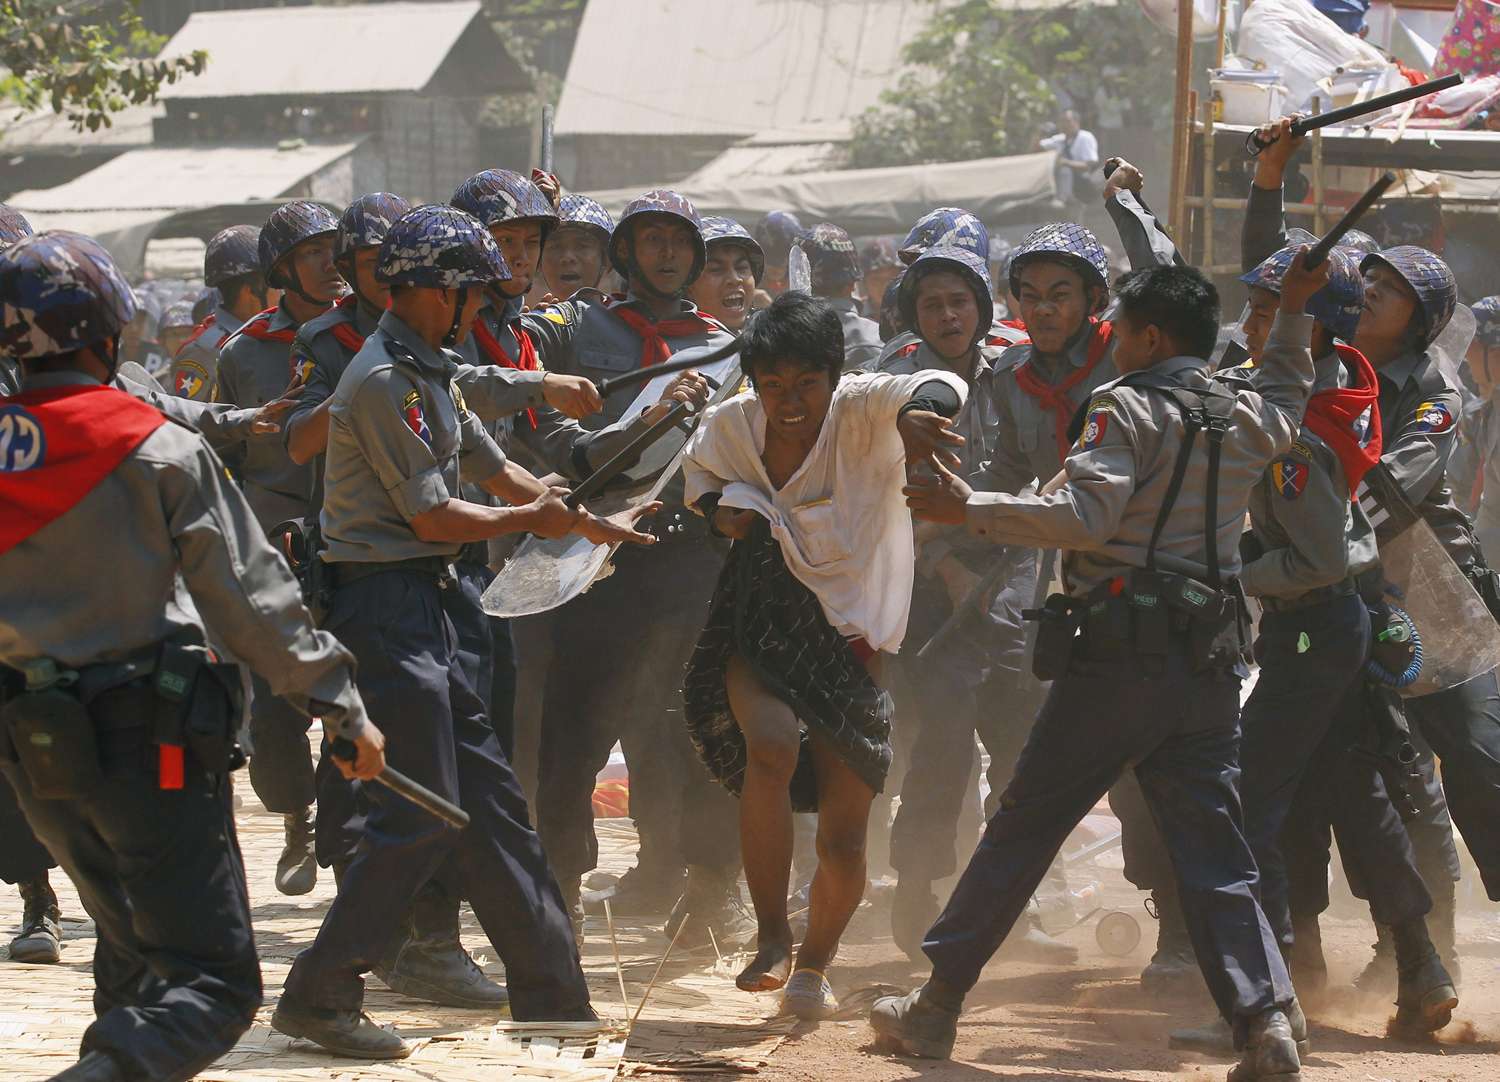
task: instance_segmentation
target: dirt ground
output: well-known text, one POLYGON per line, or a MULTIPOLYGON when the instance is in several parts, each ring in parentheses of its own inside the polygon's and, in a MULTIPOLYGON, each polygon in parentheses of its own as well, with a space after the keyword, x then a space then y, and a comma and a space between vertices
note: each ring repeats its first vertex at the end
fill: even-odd
MULTIPOLYGON (((1155 924, 1138 902, 1140 894, 1104 871, 1105 901, 1137 917, 1143 936, 1136 950, 1122 959, 1108 955, 1095 943, 1096 919, 1060 936, 1081 949, 1079 964, 1063 969, 1016 962, 993 962, 967 1000, 952 1062, 935 1062, 875 1053, 870 1029, 865 1021, 798 1027, 761 1072, 767 1082, 909 1082, 982 1082, 987 1079, 1223 1079, 1231 1062, 1167 1048, 1170 1031, 1208 1021, 1214 1013, 1205 989, 1198 998, 1164 1001, 1144 996, 1136 979, 1154 946, 1155 924)), ((1367 920, 1353 919, 1352 905, 1330 911, 1351 915, 1322 921, 1335 1004, 1311 1022, 1313 1053, 1304 1063, 1303 1080, 1316 1082, 1494 1082, 1500 1072, 1500 915, 1489 905, 1461 916, 1459 936, 1464 983, 1454 1021, 1434 1042, 1419 1044, 1384 1037, 1392 1008, 1358 1002, 1348 984, 1370 958, 1373 933, 1367 920)), ((892 945, 886 913, 866 909, 858 914, 830 977, 838 993, 877 983, 913 988, 927 976, 892 945)))

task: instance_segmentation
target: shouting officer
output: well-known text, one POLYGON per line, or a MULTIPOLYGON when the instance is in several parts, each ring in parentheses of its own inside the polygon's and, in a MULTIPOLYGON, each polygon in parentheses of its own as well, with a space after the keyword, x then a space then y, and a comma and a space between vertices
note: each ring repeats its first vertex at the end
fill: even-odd
MULTIPOLYGON (((278 306, 249 319, 220 350, 214 401, 252 408, 282 396, 288 389, 291 347, 300 326, 325 311, 345 293, 345 283, 333 261, 337 219, 321 204, 298 200, 277 208, 260 232, 257 260, 268 284, 283 291, 278 306)), ((285 846, 277 865, 276 883, 279 891, 295 896, 312 891, 317 877, 311 809, 315 798, 314 773, 304 720, 287 704, 277 701, 258 678, 253 684, 250 725, 251 748, 250 781, 268 811, 285 816, 285 846)), ((314 470, 291 460, 280 433, 253 436, 225 453, 226 463, 242 477, 243 488, 265 531, 287 520, 304 518, 313 496, 314 470)))
POLYGON ((1239 568, 1237 545, 1251 488, 1274 459, 1290 450, 1311 386, 1310 321, 1303 303, 1328 280, 1326 268, 1308 271, 1298 262, 1283 276, 1281 309, 1262 355, 1260 388, 1229 393, 1211 384, 1207 369, 1218 331, 1218 293, 1200 271, 1166 266, 1135 272, 1120 284, 1114 360, 1124 376, 1095 392, 1061 477, 1034 496, 976 492, 953 474, 913 478, 906 491, 917 518, 962 525, 997 542, 1066 549, 1063 580, 1067 593, 1048 598, 1034 665, 1054 682, 985 836, 923 947, 935 966, 928 984, 907 996, 877 1001, 871 1022, 884 1039, 918 1055, 949 1055, 963 998, 1017 918, 1067 834, 1132 764, 1167 839, 1194 944, 1212 994, 1246 1055, 1234 1075, 1241 1082, 1300 1070, 1287 1015, 1294 996, 1277 943, 1255 898, 1255 864, 1240 829, 1235 776, 1243 637, 1249 620, 1234 578, 1239 568))
POLYGON ((382 736, 368 720, 352 683, 353 658, 330 635, 312 629, 295 583, 204 438, 108 384, 117 364, 119 331, 136 307, 129 288, 108 254, 90 238, 61 231, 37 234, 0 256, 0 348, 25 368, 23 391, 0 404, 12 432, 0 480, 0 683, 7 729, 47 737, 54 755, 36 757, 40 739, 18 740, 2 766, 34 830, 73 880, 97 929, 95 1019, 83 1036, 80 1062, 55 1077, 68 1082, 188 1079, 230 1049, 254 1019, 262 990, 227 775, 236 763, 238 673, 211 661, 198 612, 213 612, 217 633, 279 693, 356 745, 355 775, 368 778, 383 769, 382 736))
POLYGON ((363 974, 376 963, 416 892, 447 856, 506 970, 512 1013, 517 1020, 593 1019, 566 910, 527 814, 524 798, 456 654, 456 636, 440 600, 450 563, 463 544, 522 529, 553 537, 575 529, 598 543, 648 539, 629 525, 652 504, 612 521, 575 510, 504 457, 452 384, 457 361, 448 349, 466 337, 488 286, 507 274, 495 242, 475 219, 451 207, 414 208, 393 225, 380 250, 375 274, 391 289, 391 306, 341 379, 331 407, 322 526, 335 593, 325 625, 352 651, 375 711, 391 732, 391 764, 472 814, 470 827, 456 832, 402 799, 373 794, 364 835, 315 942, 296 959, 272 1022, 279 1031, 311 1040, 337 1054, 376 1059, 404 1059, 410 1046, 363 1014, 363 974), (461 475, 522 506, 486 507, 456 498, 461 475))
POLYGON ((759 244, 738 222, 719 216, 703 216, 702 224, 706 253, 705 271, 688 287, 687 297, 700 311, 716 319, 731 331, 738 332, 750 314, 757 284, 765 274, 765 259, 759 244))
POLYGON ((540 267, 548 294, 556 301, 568 300, 581 289, 597 289, 609 268, 607 251, 614 224, 605 208, 586 196, 571 194, 561 197, 557 207, 558 222, 542 252, 540 267))
POLYGON ((260 227, 239 225, 222 230, 209 240, 205 255, 204 274, 205 286, 218 291, 219 302, 174 356, 170 377, 170 390, 179 397, 204 402, 212 400, 216 377, 219 352, 229 338, 249 320, 275 302, 278 292, 269 288, 259 263, 260 227))

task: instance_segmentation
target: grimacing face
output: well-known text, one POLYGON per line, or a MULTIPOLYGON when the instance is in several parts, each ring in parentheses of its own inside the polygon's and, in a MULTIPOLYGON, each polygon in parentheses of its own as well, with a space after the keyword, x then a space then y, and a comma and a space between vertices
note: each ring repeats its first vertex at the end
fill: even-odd
POLYGON ((708 249, 704 272, 689 286, 688 297, 702 312, 717 319, 732 330, 741 327, 748 317, 756 285, 749 253, 743 245, 722 241, 708 249))
POLYGON ((830 408, 834 389, 834 382, 828 370, 813 368, 798 357, 790 355, 776 359, 773 363, 756 365, 752 375, 754 389, 766 415, 769 430, 790 441, 807 441, 816 439, 830 408))
POLYGON ((980 316, 973 288, 960 274, 952 271, 936 271, 923 276, 916 286, 914 307, 921 337, 931 349, 946 360, 957 360, 968 354, 974 344, 980 316))
POLYGON ((1060 262, 1032 258, 1017 271, 1019 289, 1016 295, 1021 319, 1036 349, 1043 354, 1059 354, 1092 313, 1097 291, 1088 287, 1080 273, 1060 262))

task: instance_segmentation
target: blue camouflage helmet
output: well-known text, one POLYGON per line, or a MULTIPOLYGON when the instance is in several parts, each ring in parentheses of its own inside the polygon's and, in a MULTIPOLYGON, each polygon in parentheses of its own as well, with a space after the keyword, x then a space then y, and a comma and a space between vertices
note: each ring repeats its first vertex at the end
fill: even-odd
POLYGON ((816 224, 803 230, 795 237, 794 246, 801 248, 809 260, 813 287, 831 287, 852 283, 861 278, 854 243, 845 231, 834 224, 825 222, 816 224))
POLYGON ((753 235, 765 254, 767 262, 772 266, 785 267, 790 249, 796 238, 803 228, 799 218, 789 210, 773 210, 764 215, 754 228, 753 235))
POLYGON ((978 321, 971 346, 985 340, 992 326, 994 314, 993 291, 986 260, 967 248, 955 246, 931 247, 915 259, 902 277, 896 299, 900 317, 906 328, 920 335, 920 326, 916 311, 917 292, 921 282, 933 273, 943 271, 956 273, 970 285, 974 292, 978 311, 978 321))
POLYGON ((24 237, 0 254, 0 353, 21 360, 67 353, 116 336, 139 310, 134 293, 110 254, 94 239, 71 231, 55 230, 24 237))
POLYGON ((489 169, 476 174, 459 186, 449 201, 452 205, 476 218, 488 229, 506 222, 535 221, 541 226, 543 245, 551 231, 559 224, 558 213, 544 192, 529 178, 513 171, 501 169, 489 169))
POLYGON ((335 260, 342 260, 352 255, 357 248, 381 245, 393 223, 411 209, 411 203, 399 196, 381 191, 362 196, 349 205, 340 217, 335 245, 335 260))
POLYGON ((1500 296, 1492 296, 1481 299, 1471 306, 1471 310, 1476 318, 1476 340, 1491 348, 1500 348, 1500 296))
MULTIPOLYGON (((1305 312, 1330 329, 1336 337, 1346 342, 1352 342, 1363 310, 1364 288, 1358 265, 1361 252, 1340 246, 1332 249, 1328 256, 1330 280, 1306 301, 1305 312)), ((1283 276, 1300 250, 1300 246, 1289 246, 1274 253, 1255 268, 1239 278, 1253 288, 1259 288, 1280 296, 1283 276)))
POLYGON ((558 208, 559 228, 571 228, 583 230, 595 238, 604 250, 608 249, 610 237, 614 229, 614 222, 606 209, 595 200, 581 195, 571 194, 562 197, 558 208))
POLYGON ((908 266, 926 250, 937 247, 960 247, 971 251, 983 259, 988 259, 989 241, 986 228, 976 216, 960 208, 942 206, 925 215, 914 225, 899 249, 899 256, 908 266))
POLYGON ((1072 223, 1051 223, 1032 232, 1013 250, 1008 272, 1008 285, 1013 295, 1019 295, 1019 270, 1028 263, 1040 260, 1059 262, 1077 271, 1083 278, 1086 285, 1094 285, 1109 293, 1109 267, 1107 253, 1094 234, 1086 228, 1072 223))
POLYGON ((1343 247, 1350 248, 1365 254, 1377 253, 1382 249, 1379 243, 1369 234, 1357 229, 1349 229, 1338 243, 1343 247))
POLYGON ((261 273, 259 250, 262 228, 251 225, 235 225, 216 233, 208 242, 205 255, 205 285, 211 287, 219 285, 231 279, 261 273))
POLYGON ((621 240, 631 241, 633 227, 632 219, 648 214, 663 214, 679 219, 690 228, 694 238, 695 260, 686 281, 689 285, 701 275, 706 259, 706 250, 700 216, 690 201, 677 193, 664 189, 655 189, 644 193, 626 205, 612 233, 608 250, 611 267, 624 279, 629 280, 628 260, 618 251, 621 240))
POLYGON ((195 326, 197 321, 193 317, 194 302, 190 299, 183 299, 172 304, 164 311, 158 323, 158 334, 165 330, 177 328, 190 328, 195 326))
POLYGON ((333 213, 321 204, 305 200, 296 200, 275 210, 261 230, 258 245, 258 259, 260 271, 274 287, 284 288, 284 282, 276 280, 275 270, 295 248, 313 238, 336 234, 340 223, 333 213))
POLYGON ((1407 245, 1402 245, 1364 256, 1359 268, 1362 274, 1367 274, 1372 266, 1379 263, 1389 266, 1415 291, 1423 318, 1423 330, 1417 342, 1417 349, 1424 350, 1442 333, 1454 313, 1457 303, 1457 290, 1455 277, 1446 262, 1428 249, 1407 245))
POLYGON ((757 284, 763 279, 765 264, 764 252, 754 237, 738 222, 723 216, 705 215, 701 218, 703 240, 708 251, 719 245, 731 244, 741 246, 746 252, 752 267, 752 274, 757 284))
POLYGON ((862 278, 882 269, 903 267, 894 242, 889 236, 870 237, 859 250, 859 266, 862 278))
POLYGON ((489 232, 477 219, 463 211, 448 205, 424 205, 413 208, 393 223, 379 251, 375 273, 376 280, 386 284, 435 289, 481 288, 496 282, 509 280, 511 275, 498 246, 489 232))
POLYGON ((0 203, 0 250, 3 250, 22 238, 32 235, 34 231, 23 215, 6 204, 0 203))

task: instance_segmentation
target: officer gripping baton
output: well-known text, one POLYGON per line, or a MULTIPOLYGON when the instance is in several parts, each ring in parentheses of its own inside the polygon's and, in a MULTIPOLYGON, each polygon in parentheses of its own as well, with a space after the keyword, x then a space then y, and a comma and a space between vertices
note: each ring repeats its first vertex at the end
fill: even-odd
MULTIPOLYGON (((1378 96, 1324 113, 1294 120, 1289 131, 1292 138, 1298 138, 1312 130, 1346 121, 1462 84, 1464 80, 1461 73, 1455 72, 1443 77, 1378 96)), ((1251 156, 1257 156, 1274 142, 1260 139, 1255 130, 1246 135, 1246 149, 1251 156)))
MULTIPOLYGON (((460 829, 465 828, 471 819, 467 812, 392 768, 388 766, 372 779, 427 811, 436 817, 460 829)), ((332 753, 335 758, 352 764, 357 759, 357 750, 354 744, 346 738, 338 737, 332 743, 332 753)))
POLYGON ((1326 260, 1330 251, 1370 208, 1396 180, 1395 174, 1387 170, 1341 218, 1306 254, 1303 265, 1309 270, 1314 269, 1326 260))
POLYGON ((571 508, 576 508, 586 500, 592 498, 609 481, 632 465, 646 449, 663 436, 684 417, 692 412, 691 404, 677 401, 663 417, 634 439, 568 494, 564 501, 571 508))
POLYGON ((607 397, 621 389, 648 381, 662 375, 672 374, 697 367, 705 367, 731 356, 740 349, 740 343, 736 339, 708 354, 676 358, 662 363, 641 368, 625 374, 600 381, 596 386, 601 397, 607 397))

